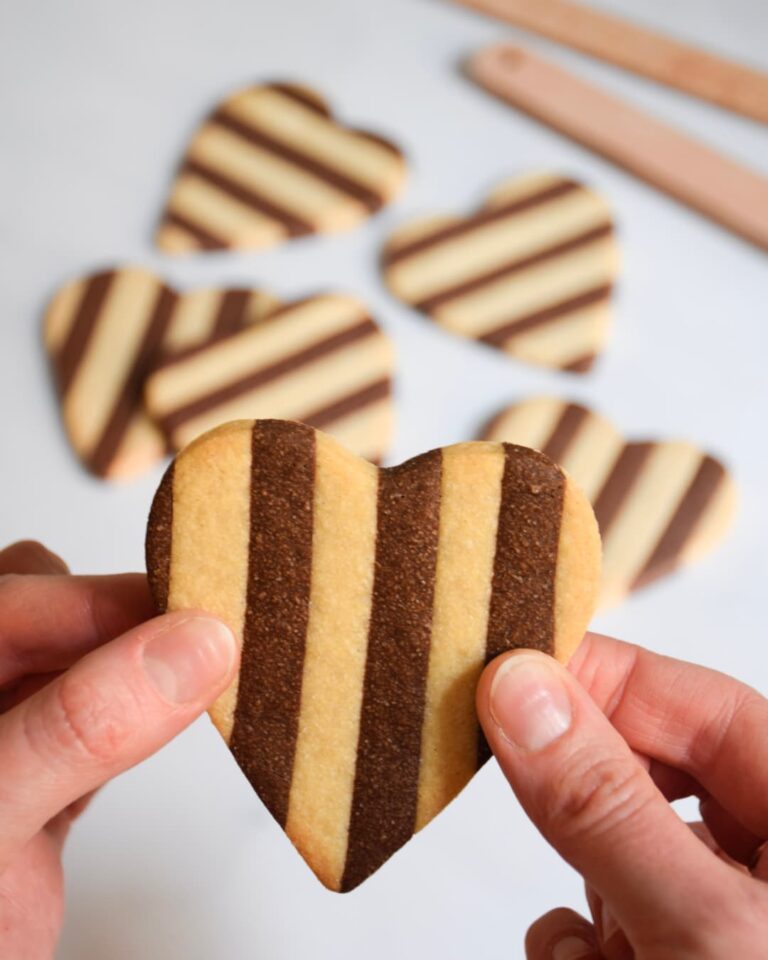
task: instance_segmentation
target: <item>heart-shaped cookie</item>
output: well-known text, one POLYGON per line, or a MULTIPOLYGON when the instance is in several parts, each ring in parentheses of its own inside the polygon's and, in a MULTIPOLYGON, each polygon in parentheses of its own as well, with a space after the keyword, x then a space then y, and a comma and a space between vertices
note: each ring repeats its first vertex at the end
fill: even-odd
POLYGON ((174 183, 157 234, 158 247, 173 254, 229 248, 264 248, 301 235, 340 231, 353 226, 394 198, 404 185, 405 163, 401 152, 390 142, 368 132, 341 126, 324 100, 315 90, 292 84, 273 83, 242 89, 219 104, 194 135, 174 183))
POLYGON ((66 284, 53 296, 44 317, 44 342, 50 358, 61 402, 64 424, 72 446, 85 465, 96 475, 113 479, 132 475, 150 466, 167 452, 164 437, 144 413, 142 395, 146 374, 162 353, 213 340, 257 321, 277 307, 277 299, 260 290, 200 290, 180 295, 150 271, 132 267, 105 270, 66 284))
POLYGON ((322 882, 332 890, 349 891, 369 876, 459 792, 489 755, 475 717, 474 689, 483 664, 514 646, 534 647, 566 660, 580 641, 593 610, 599 578, 599 539, 591 506, 569 478, 542 454, 509 444, 467 443, 430 452, 383 471, 350 453, 327 435, 293 422, 236 421, 204 435, 178 455, 155 496, 147 533, 147 563, 151 587, 159 610, 204 609, 228 621, 243 645, 239 677, 211 710, 212 718, 253 787, 322 882))
POLYGON ((591 499, 604 543, 600 605, 613 605, 629 592, 653 581, 694 560, 714 547, 726 533, 734 512, 735 484, 720 462, 691 443, 676 441, 627 442, 609 421, 580 405, 551 397, 539 397, 518 403, 499 413, 483 431, 484 440, 517 443, 536 448, 561 465, 591 499))
POLYGON ((384 278, 395 296, 427 314, 447 330, 491 345, 521 360, 580 373, 588 371, 605 343, 611 319, 611 294, 618 263, 611 213, 604 199, 572 179, 538 173, 506 181, 495 190, 478 212, 465 218, 444 216, 427 218, 405 225, 391 236, 383 252, 384 278))
POLYGON ((273 417, 290 418, 327 431, 361 456, 378 463, 386 452, 391 438, 393 414, 392 387, 393 354, 390 342, 357 298, 341 294, 321 294, 282 305, 259 324, 172 356, 148 377, 145 393, 146 406, 153 419, 164 432, 171 448, 178 450, 204 432, 223 422, 240 418, 273 417))

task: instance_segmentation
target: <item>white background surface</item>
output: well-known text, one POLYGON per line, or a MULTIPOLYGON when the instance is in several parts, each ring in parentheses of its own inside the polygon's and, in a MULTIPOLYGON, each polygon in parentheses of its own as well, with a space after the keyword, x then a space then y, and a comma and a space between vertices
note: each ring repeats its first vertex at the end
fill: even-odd
MULTIPOLYGON (((76 571, 107 572, 141 568, 144 521, 161 469, 125 487, 109 487, 87 477, 71 457, 59 425, 39 340, 41 311, 56 285, 82 271, 125 260, 153 265, 178 284, 265 284, 285 298, 332 286, 366 297, 399 347, 398 434, 393 462, 432 446, 468 438, 498 406, 533 392, 552 391, 593 403, 631 434, 690 437, 722 455, 734 467, 741 493, 741 509, 733 534, 715 556, 597 619, 597 627, 653 648, 721 668, 768 690, 764 546, 768 524, 765 367, 768 342, 768 257, 472 87, 457 71, 463 57, 483 43, 522 34, 439 0, 257 0, 137 0, 133 2, 5 0, 0 7, 0 274, 0 484, 0 541, 37 536, 65 556, 76 571), (625 260, 613 340, 595 372, 586 378, 536 371, 479 346, 451 338, 391 299, 377 278, 376 253, 388 229, 411 215, 441 209, 469 210, 500 177, 539 167, 561 169, 600 188, 615 206, 625 260), (406 149, 413 171, 404 197, 360 230, 336 238, 312 239, 261 254, 166 260, 153 253, 150 234, 171 174, 193 126, 221 95, 248 81, 274 77, 304 80, 323 89, 344 117, 392 136, 406 149)), ((493 764, 487 767, 453 806, 355 894, 340 897, 322 889, 258 802, 204 719, 162 753, 106 789, 73 834, 67 851, 68 915, 59 960, 195 960, 263 958, 519 957, 526 925, 551 906, 583 904, 580 883, 527 824, 493 764)), ((528 37, 525 42, 768 173, 768 129, 528 37)), ((646 22, 768 68, 768 12, 764 0, 649 0, 641 6, 646 22)), ((632 14, 632 0, 602 4, 632 14)))

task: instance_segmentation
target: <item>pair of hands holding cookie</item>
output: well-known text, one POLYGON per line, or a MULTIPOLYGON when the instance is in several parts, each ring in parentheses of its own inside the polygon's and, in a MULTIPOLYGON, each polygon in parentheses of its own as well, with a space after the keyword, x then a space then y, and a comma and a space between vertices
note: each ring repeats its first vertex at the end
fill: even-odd
MULTIPOLYGON (((715 672, 656 655, 608 638, 588 634, 567 669, 542 654, 525 650, 501 656, 485 670, 477 691, 478 714, 488 741, 524 809, 549 842, 585 879, 593 923, 564 908, 545 915, 530 928, 526 956, 540 960, 578 958, 748 958, 762 956, 768 931, 768 859, 762 845, 768 833, 768 759, 764 733, 768 717, 768 701, 747 686, 715 672), (667 802, 688 795, 700 796, 703 823, 688 827, 680 821, 667 802)), ((62 916, 61 848, 70 827, 94 789, 149 756, 194 720, 229 684, 237 668, 236 643, 227 626, 203 614, 176 612, 152 619, 153 607, 144 576, 71 577, 64 562, 37 543, 18 543, 0 553, 0 765, 0 922, 5 956, 44 960, 53 954, 62 916)))

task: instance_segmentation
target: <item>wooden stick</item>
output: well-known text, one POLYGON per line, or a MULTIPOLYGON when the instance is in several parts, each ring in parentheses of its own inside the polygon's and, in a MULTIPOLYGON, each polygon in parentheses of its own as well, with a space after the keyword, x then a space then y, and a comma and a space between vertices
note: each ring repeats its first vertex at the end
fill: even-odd
POLYGON ((498 45, 479 51, 468 64, 469 76, 492 93, 625 168, 665 192, 761 247, 768 250, 768 179, 718 152, 576 77, 569 72, 513 45, 498 45))
POLYGON ((457 0, 464 5, 474 8, 623 68, 764 123, 768 123, 768 74, 736 63, 623 20, 567 0, 457 0))

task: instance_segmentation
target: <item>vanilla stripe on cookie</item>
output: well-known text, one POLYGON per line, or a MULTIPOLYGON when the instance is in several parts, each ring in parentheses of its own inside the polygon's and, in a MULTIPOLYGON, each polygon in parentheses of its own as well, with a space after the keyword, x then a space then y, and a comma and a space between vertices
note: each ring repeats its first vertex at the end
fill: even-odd
POLYGON ((219 423, 242 417, 281 416, 327 430, 352 443, 354 451, 379 460, 386 449, 391 431, 391 383, 392 355, 389 342, 358 300, 342 295, 320 295, 279 308, 257 325, 169 360, 149 378, 145 393, 148 410, 163 429, 173 447, 178 448, 219 423))
POLYGON ((460 445, 443 450, 439 534, 432 629, 422 738, 416 830, 424 826, 465 786, 477 768, 477 725, 474 707, 474 689, 486 657, 489 606, 505 458, 501 445, 489 445, 481 450, 474 446, 460 445))
POLYGON ((565 468, 592 501, 603 540, 602 604, 611 604, 622 598, 626 593, 666 574, 711 548, 725 532, 733 512, 734 491, 732 481, 721 464, 691 444, 680 442, 625 442, 610 422, 582 406, 542 396, 516 405, 498 415, 485 429, 485 438, 523 443, 541 450, 565 468))
POLYGON ((460 791, 487 756, 474 713, 474 688, 486 660, 513 646, 533 646, 566 659, 585 628, 584 597, 595 594, 598 546, 591 510, 562 473, 538 453, 510 445, 478 443, 437 450, 381 472, 307 426, 283 421, 239 421, 207 433, 178 456, 155 500, 148 535, 148 567, 154 594, 163 609, 202 605, 227 619, 243 642, 239 682, 213 707, 212 716, 257 792, 321 879, 332 890, 350 890, 364 880, 460 791), (227 456, 240 458, 235 470, 227 456))
POLYGON ((373 465, 361 472, 359 485, 345 483, 353 456, 319 432, 316 436, 313 547, 309 619, 307 630, 298 731, 287 819, 285 829, 316 870, 336 887, 340 886, 345 863, 356 759, 372 601, 377 518, 378 472, 373 465))
POLYGON ((602 344, 609 321, 609 298, 617 267, 613 228, 608 207, 600 197, 570 179, 537 174, 501 185, 479 213, 464 219, 410 224, 391 238, 384 253, 385 280, 400 298, 427 313, 452 332, 478 339, 529 361, 580 371, 588 368, 602 344))
MULTIPOLYGON (((156 570, 156 593, 161 606, 170 609, 203 609, 224 620, 242 643, 245 618, 250 546, 252 432, 233 426, 220 431, 208 444, 210 470, 203 472, 196 469, 194 458, 181 458, 170 467, 153 505, 152 523, 157 532, 157 554, 163 558, 156 570), (227 511, 202 510, 197 506, 202 501, 214 502, 219 498, 226 499, 227 511), (204 576, 199 576, 201 563, 204 567, 204 576)), ((236 682, 218 699, 210 713, 226 740, 231 737, 237 698, 236 682)))
POLYGON ((335 121, 320 98, 311 91, 285 84, 272 84, 246 89, 225 100, 210 116, 192 139, 158 231, 157 245, 172 253, 229 247, 261 247, 309 233, 345 229, 381 207, 400 189, 404 174, 403 156, 391 144, 370 134, 344 128, 335 121))
POLYGON ((45 314, 44 341, 53 365, 62 405, 65 425, 74 449, 95 474, 111 477, 125 476, 145 468, 164 454, 166 445, 163 435, 143 412, 144 379, 163 355, 216 339, 256 322, 278 306, 275 298, 258 290, 204 290, 178 295, 151 273, 134 267, 105 271, 65 285, 54 297, 45 314))

